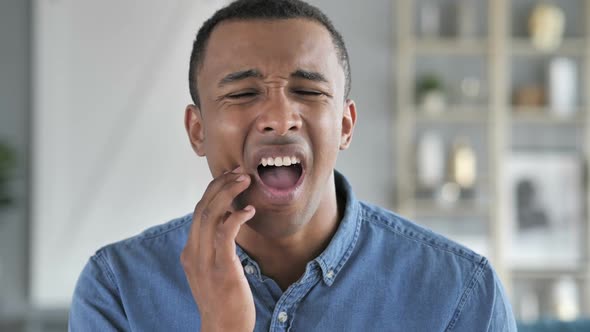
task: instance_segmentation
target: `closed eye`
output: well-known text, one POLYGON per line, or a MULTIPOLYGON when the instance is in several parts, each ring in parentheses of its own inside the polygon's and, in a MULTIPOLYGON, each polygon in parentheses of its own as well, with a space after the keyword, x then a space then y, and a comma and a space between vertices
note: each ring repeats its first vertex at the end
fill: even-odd
POLYGON ((324 95, 324 93, 318 91, 308 90, 295 90, 294 93, 305 96, 317 96, 324 95))
POLYGON ((249 98, 254 97, 258 95, 258 93, 253 91, 249 91, 247 92, 243 92, 231 94, 227 95, 227 98, 234 99, 238 99, 249 98))

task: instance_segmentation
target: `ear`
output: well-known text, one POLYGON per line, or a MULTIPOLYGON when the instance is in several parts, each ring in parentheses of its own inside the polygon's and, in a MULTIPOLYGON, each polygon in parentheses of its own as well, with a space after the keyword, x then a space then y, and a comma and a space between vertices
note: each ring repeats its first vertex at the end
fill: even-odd
POLYGON ((185 113, 184 122, 187 133, 192 147, 195 152, 200 156, 205 156, 205 135, 203 122, 201 110, 195 105, 191 104, 186 106, 185 113))
POLYGON ((341 137, 340 146, 340 150, 344 150, 348 148, 351 142, 354 129, 356 121, 356 106, 353 100, 347 99, 344 104, 344 108, 343 112, 342 123, 341 137))

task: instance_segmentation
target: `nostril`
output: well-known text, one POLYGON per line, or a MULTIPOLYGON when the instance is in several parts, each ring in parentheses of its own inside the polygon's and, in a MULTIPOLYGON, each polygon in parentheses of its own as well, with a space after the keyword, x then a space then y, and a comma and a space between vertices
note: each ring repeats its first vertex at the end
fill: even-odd
POLYGON ((265 132, 269 132, 274 130, 270 127, 265 127, 264 130, 265 132))

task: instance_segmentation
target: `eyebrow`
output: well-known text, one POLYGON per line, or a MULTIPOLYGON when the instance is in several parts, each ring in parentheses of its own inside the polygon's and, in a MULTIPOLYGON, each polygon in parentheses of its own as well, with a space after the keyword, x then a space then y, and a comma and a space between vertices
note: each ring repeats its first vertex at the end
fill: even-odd
MULTIPOLYGON (((249 78, 262 78, 263 76, 259 70, 255 69, 246 70, 235 72, 229 74, 224 77, 219 81, 218 86, 221 87, 231 83, 249 78)), ((324 75, 318 72, 309 71, 301 69, 298 69, 289 75, 294 78, 300 78, 313 81, 320 82, 328 82, 324 75)))
POLYGON ((299 78, 319 82, 326 82, 327 84, 328 80, 321 73, 317 72, 308 71, 300 69, 298 69, 290 75, 292 76, 290 77, 299 78))
POLYGON ((227 84, 238 81, 253 77, 256 78, 262 78, 263 76, 259 70, 253 69, 248 69, 250 70, 245 70, 232 73, 231 73, 227 75, 219 81, 218 86, 221 87, 227 84))

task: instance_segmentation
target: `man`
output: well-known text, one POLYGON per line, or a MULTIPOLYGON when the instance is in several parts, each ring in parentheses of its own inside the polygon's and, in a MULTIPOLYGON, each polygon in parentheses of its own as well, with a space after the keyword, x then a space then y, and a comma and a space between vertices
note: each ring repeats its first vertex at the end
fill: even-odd
POLYGON ((516 331, 511 309, 498 278, 485 258, 383 209, 357 201, 344 177, 333 170, 338 153, 350 145, 356 118, 356 105, 348 97, 350 78, 348 55, 341 37, 321 11, 298 0, 240 0, 219 11, 202 26, 193 45, 189 74, 190 89, 194 104, 186 106, 185 125, 193 150, 200 156, 206 156, 213 179, 191 214, 148 230, 138 236, 100 249, 90 260, 81 275, 73 298, 69 329, 84 331, 128 330, 145 331, 516 331))

